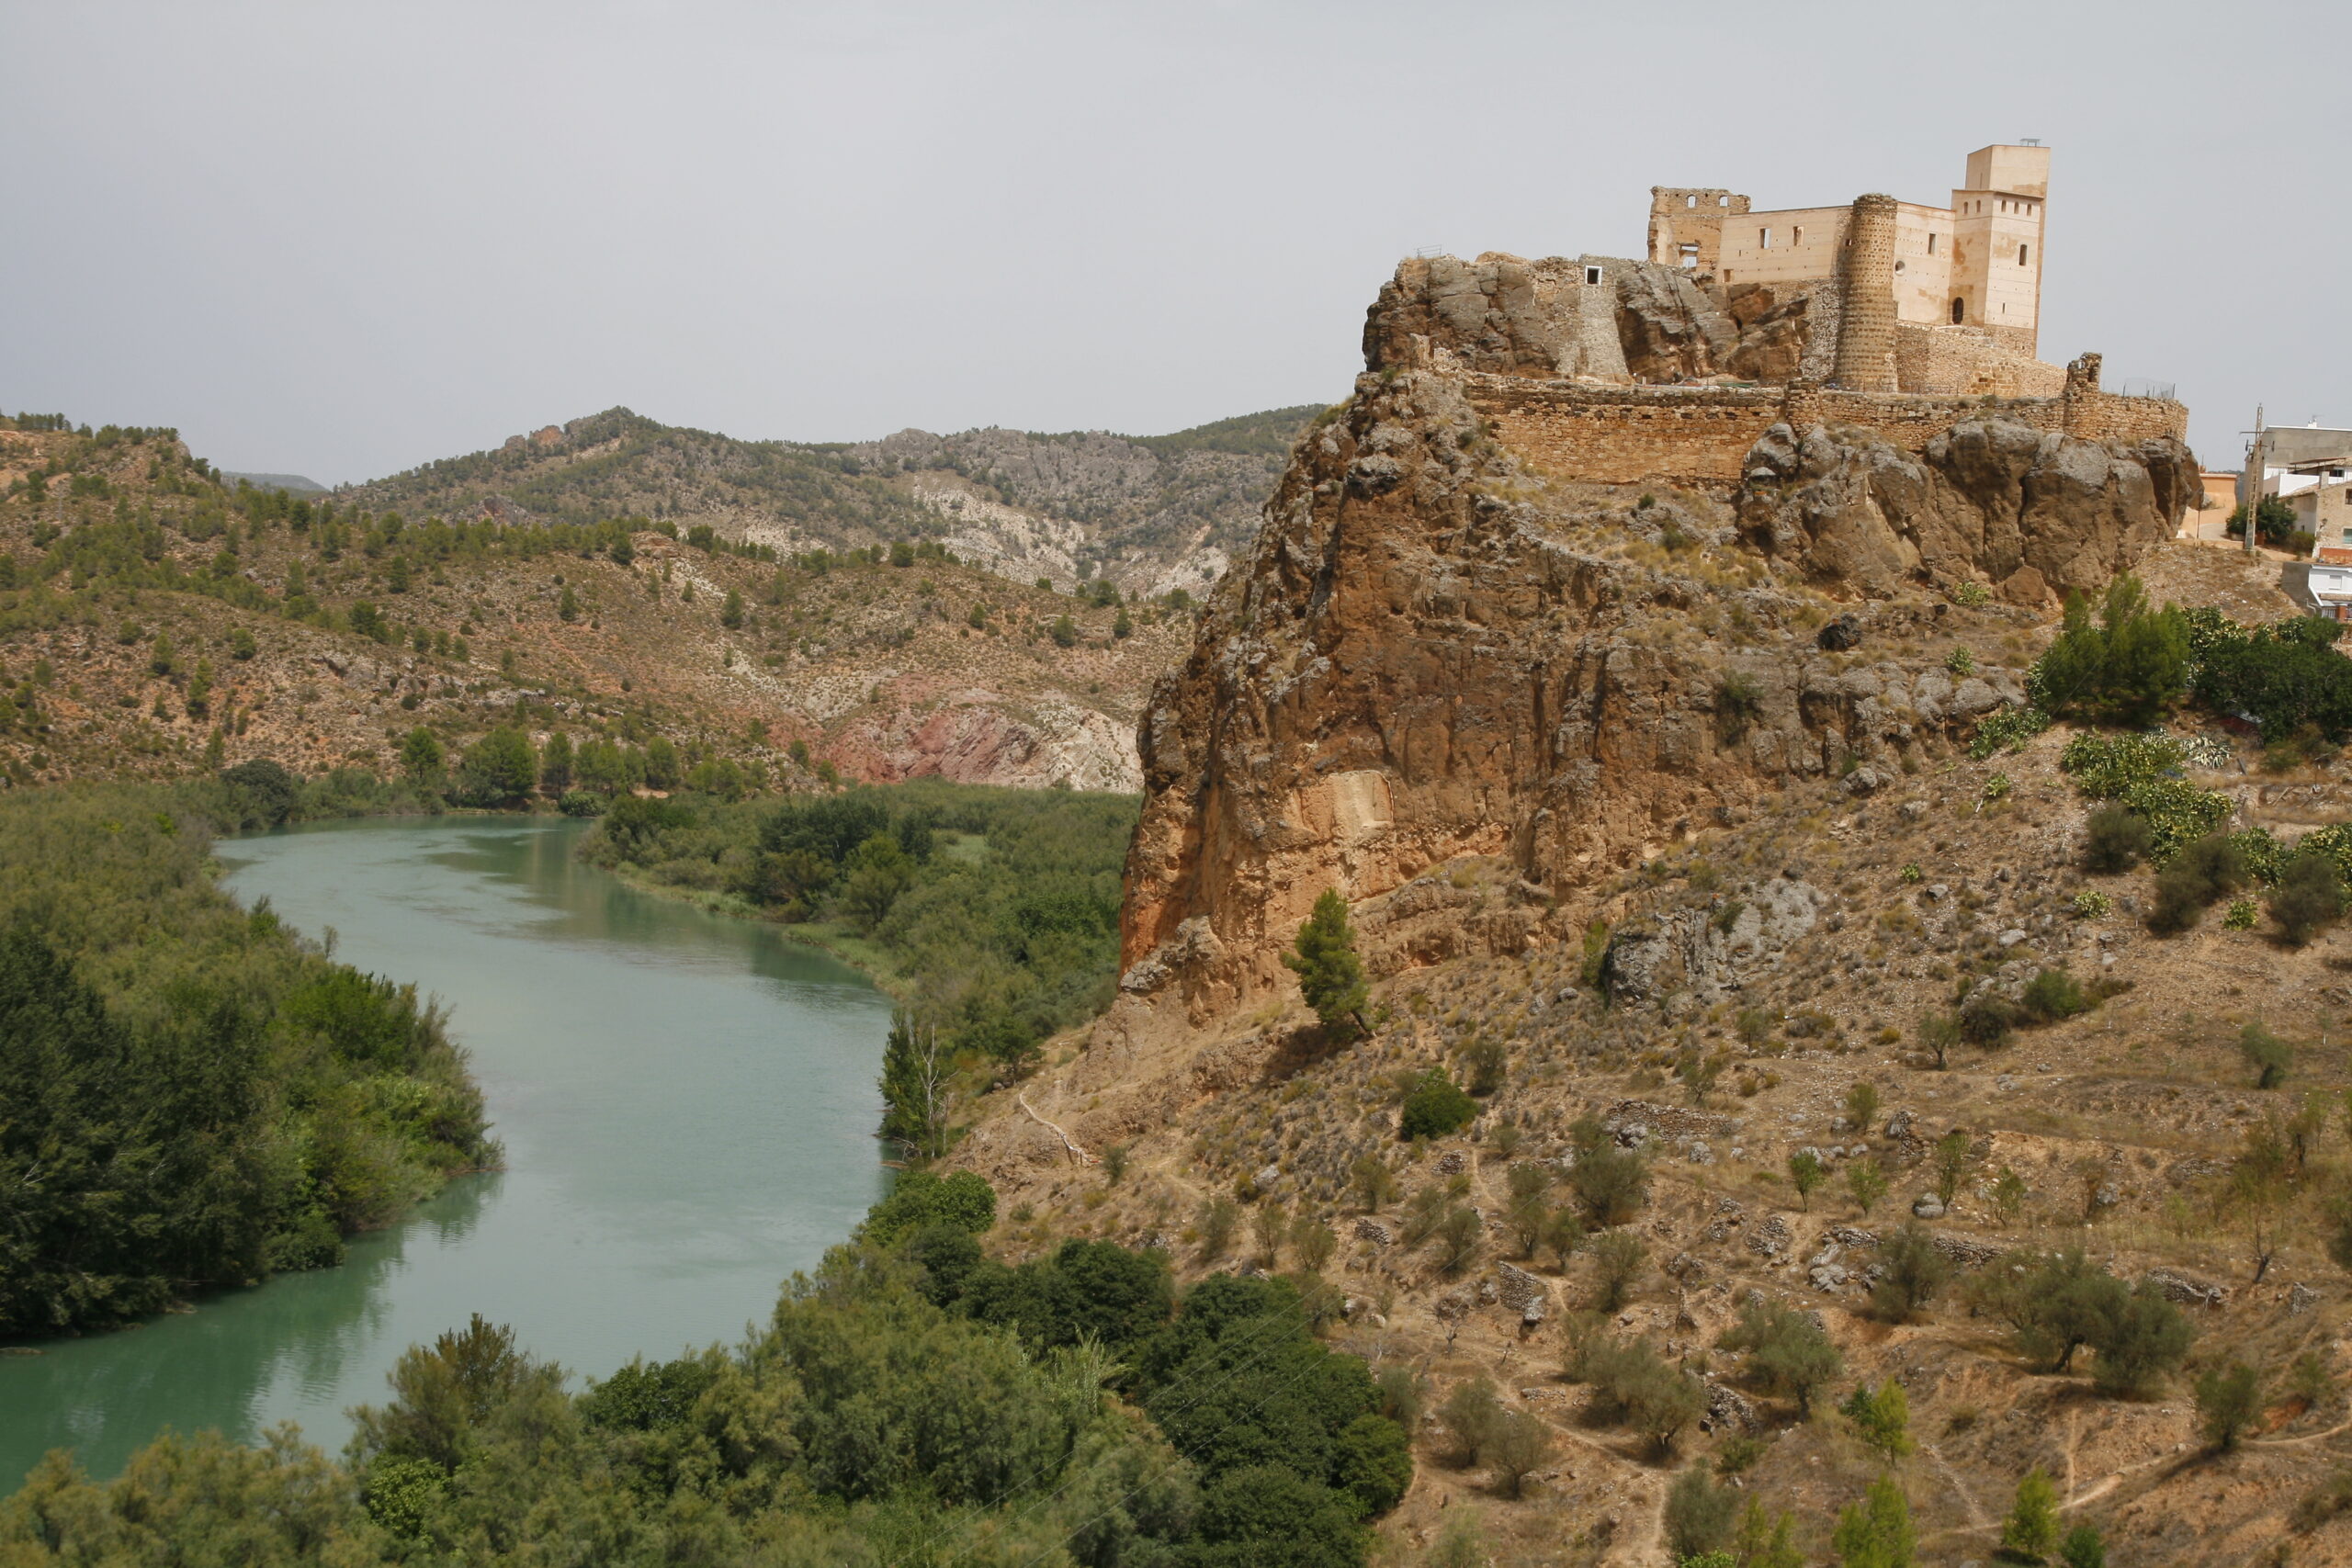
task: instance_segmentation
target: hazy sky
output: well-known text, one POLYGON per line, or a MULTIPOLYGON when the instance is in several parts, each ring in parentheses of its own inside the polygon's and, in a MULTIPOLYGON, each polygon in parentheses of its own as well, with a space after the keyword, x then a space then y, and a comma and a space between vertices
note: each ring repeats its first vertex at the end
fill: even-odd
POLYGON ((1886 5, 1125 4, 808 6, 627 0, 247 4, 0 0, 0 407, 180 427, 198 453, 233 469, 303 472, 327 483, 375 476, 613 405, 741 436, 843 440, 910 426, 1165 431, 1244 411, 1342 397, 1357 367, 1362 313, 1398 256, 1411 251, 1639 254, 1651 184, 1730 186, 1769 207, 1839 203, 1866 189, 1942 203, 1972 147, 2036 135, 2053 147, 2042 357, 2102 349, 2109 375, 2177 380, 2207 462, 2233 467, 2256 400, 2278 423, 2352 423, 2352 313, 2345 310, 2352 6, 1886 5))

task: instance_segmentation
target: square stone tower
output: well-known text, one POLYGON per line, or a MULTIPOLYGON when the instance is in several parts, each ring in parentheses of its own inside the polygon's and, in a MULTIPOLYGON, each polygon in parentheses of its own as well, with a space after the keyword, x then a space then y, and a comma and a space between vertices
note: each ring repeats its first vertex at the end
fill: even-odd
POLYGON ((1965 186, 1951 192, 1952 245, 1951 324, 1982 328, 2004 344, 2030 356, 2037 351, 2039 302, 2050 164, 2050 149, 2037 145, 1994 144, 1971 153, 1966 160, 1965 186))

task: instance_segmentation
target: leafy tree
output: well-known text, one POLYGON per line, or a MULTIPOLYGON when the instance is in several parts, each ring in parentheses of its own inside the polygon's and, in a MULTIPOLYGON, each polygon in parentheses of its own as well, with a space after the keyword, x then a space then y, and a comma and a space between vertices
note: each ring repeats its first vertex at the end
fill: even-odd
POLYGON ((2098 1354, 2094 1366, 2094 1387, 2103 1394, 2138 1397, 2181 1366, 2194 1339, 2194 1329, 2154 1281, 2143 1280, 2127 1292, 2120 1291, 2101 1294, 2091 1345, 2098 1354))
POLYGON ((2057 1491, 2046 1472, 2038 1465, 2028 1472, 2018 1485, 2012 1509, 2002 1523, 2000 1554, 2010 1561, 2031 1563, 2042 1563, 2058 1544, 2060 1529, 2057 1491))
POLYGON ((551 732, 540 750, 538 766, 538 782, 541 792, 551 798, 559 798, 571 786, 573 767, 573 748, 568 737, 561 729, 551 732))
POLYGON ((2283 1084, 2292 1069, 2294 1053, 2291 1045, 2273 1033, 2258 1021, 2250 1021, 2240 1031, 2239 1051, 2256 1075, 2256 1087, 2262 1089, 2275 1089, 2283 1084))
POLYGON ((1408 1140, 1446 1135, 1467 1124, 1477 1115, 1476 1102, 1440 1069, 1432 1067, 1424 1074, 1405 1099, 1400 1120, 1400 1135, 1408 1140))
POLYGON ((1592 1116, 1578 1117, 1570 1129, 1570 1139, 1577 1158, 1567 1173, 1568 1184, 1582 1204, 1592 1225, 1604 1228, 1623 1224, 1640 1212, 1647 1199, 1648 1168, 1640 1154, 1618 1146, 1592 1116))
POLYGON ((2261 1379, 2255 1368, 2242 1361, 2235 1360, 2208 1370, 2196 1380, 2194 1391, 2203 1439, 2210 1450, 2223 1453, 2234 1448, 2243 1431, 2260 1415, 2262 1401, 2261 1379))
POLYGON ((2103 1537, 2097 1528, 2087 1523, 2075 1527, 2066 1534, 2059 1549, 2060 1562, 2067 1568, 2106 1568, 2106 1555, 2103 1537))
POLYGON ((1826 1170, 1819 1157, 1809 1149, 1801 1149, 1789 1156, 1787 1168, 1791 1183, 1799 1195, 1802 1206, 1809 1211, 1810 1194, 1826 1179, 1826 1170))
POLYGON ((1949 1013, 1931 1013, 1923 1017, 1918 1025, 1918 1040, 1931 1055, 1934 1067, 1939 1071, 1946 1069, 1950 1050, 1961 1042, 1962 1032, 1959 1016, 1949 1013))
POLYGON ((1743 1511, 1734 1550, 1737 1568, 1804 1568, 1804 1557, 1792 1542, 1793 1517, 1789 1511, 1769 1512, 1758 1499, 1751 1496, 1743 1511))
POLYGON ((1668 1548, 1679 1561, 1722 1551, 1733 1541, 1738 1497, 1733 1487, 1716 1485, 1703 1463, 1693 1463, 1679 1472, 1666 1494, 1664 1521, 1668 1548))
POLYGON ((1647 1250, 1637 1237, 1623 1230, 1611 1230, 1595 1239, 1589 1249, 1594 1261, 1598 1306, 1603 1313, 1614 1313, 1622 1308, 1648 1258, 1647 1250))
POLYGON ((518 729, 503 727, 489 731, 466 750, 458 767, 458 791, 466 804, 487 807, 513 807, 525 802, 537 782, 537 760, 528 740, 518 729))
POLYGON ((1907 1221, 1881 1245, 1883 1274, 1871 1292, 1871 1307, 1889 1322, 1906 1322, 1940 1292, 1951 1276, 1951 1263, 1935 1247, 1932 1236, 1917 1221, 1907 1221))
POLYGON ((1065 613, 1058 615, 1050 625, 1049 636, 1057 647, 1066 649, 1073 647, 1078 640, 1079 633, 1076 626, 1070 615, 1065 613))
POLYGON ((1972 1139, 1964 1130, 1955 1128, 1943 1134, 1933 1147, 1932 1156, 1936 1192, 1939 1201, 1949 1206, 1975 1161, 1972 1139))
POLYGON ((1906 1497, 1892 1472, 1883 1474, 1871 1483, 1862 1500, 1841 1510, 1831 1540, 1842 1568, 1911 1568, 1917 1540, 1906 1497))
POLYGON ((1351 1184, 1366 1212, 1375 1213, 1386 1203, 1394 1200, 1397 1190, 1396 1177, 1386 1163, 1376 1155, 1367 1154, 1359 1156, 1351 1168, 1351 1184))
POLYGON ((1334 888, 1320 893, 1308 919, 1299 929, 1291 953, 1283 955, 1283 964, 1299 976, 1302 997, 1328 1030, 1365 1032, 1362 1010, 1368 997, 1345 901, 1334 888))
POLYGON ((266 759, 255 759, 223 771, 220 779, 229 793, 239 825, 277 826, 288 821, 299 799, 300 786, 290 773, 277 762, 266 759))
POLYGON ((667 737, 656 736, 647 742, 645 749, 645 783, 649 788, 664 791, 675 788, 680 781, 680 765, 676 747, 667 737))
POLYGON ((1749 1372, 1773 1393, 1796 1399, 1801 1416, 1810 1416, 1813 1395, 1842 1371, 1842 1357, 1813 1318, 1781 1303, 1752 1293, 1743 1306, 1740 1319, 1719 1341, 1724 1348, 1747 1353, 1749 1372))
POLYGON ((1840 1413, 1852 1424, 1856 1436, 1890 1465, 1913 1451, 1915 1444, 1908 1432, 1907 1395, 1899 1382, 1890 1377, 1875 1389, 1866 1383, 1859 1386, 1840 1407, 1840 1413))
POLYGON ((1876 1161, 1869 1159, 1857 1159, 1848 1168, 1848 1185, 1863 1216, 1868 1218, 1878 1201, 1883 1199, 1888 1188, 1887 1179, 1876 1161))
POLYGON ((445 780, 446 752, 439 739, 428 728, 420 726, 413 728, 403 739, 401 751, 401 765, 404 776, 422 789, 437 789, 445 780))

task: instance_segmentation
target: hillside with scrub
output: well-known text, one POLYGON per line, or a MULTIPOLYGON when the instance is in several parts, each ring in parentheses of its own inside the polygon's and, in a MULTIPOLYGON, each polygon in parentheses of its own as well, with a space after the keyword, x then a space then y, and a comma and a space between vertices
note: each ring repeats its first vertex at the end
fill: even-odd
POLYGON ((711 525, 573 505, 547 519, 437 514, 353 499, 227 486, 169 430, 72 427, 45 416, 0 422, 0 768, 17 785, 93 776, 166 777, 263 758, 308 775, 346 772, 353 789, 437 781, 427 756, 452 765, 483 736, 511 729, 536 748, 597 749, 591 791, 674 787, 695 771, 729 792, 924 776, 1003 784, 1132 790, 1138 779, 1130 734, 1147 692, 1190 636, 1189 596, 1129 593, 1105 579, 1007 579, 912 525, 862 544, 787 550, 723 536, 711 525))

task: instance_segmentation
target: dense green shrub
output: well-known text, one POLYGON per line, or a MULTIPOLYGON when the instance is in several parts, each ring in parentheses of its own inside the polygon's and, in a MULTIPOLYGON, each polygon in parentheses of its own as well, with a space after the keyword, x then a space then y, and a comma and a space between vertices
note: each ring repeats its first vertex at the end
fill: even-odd
POLYGON ((2184 846, 2220 829, 2234 809, 2228 795, 2201 790, 2181 779, 2159 778, 2134 784, 2123 796, 2123 806, 2147 822, 2150 831, 2150 860, 2160 867, 2169 862, 2184 846))
POLYGON ((2344 911, 2344 886, 2334 858, 2322 850, 2297 853, 2289 861, 2269 900, 2268 912, 2279 929, 2280 939, 2291 946, 2303 947, 2320 931, 2338 920, 2344 911))
POLYGON ((2217 713, 2257 723, 2267 742, 2285 741, 2307 728, 2335 743, 2352 733, 2352 664, 2334 646, 2343 630, 2340 624, 2325 617, 2305 615, 2250 628, 2222 623, 2201 639, 2194 686, 2198 699, 2217 713))
POLYGON ((2085 869, 2096 874, 2115 874, 2133 869, 2149 852, 2154 839, 2147 821, 2124 807, 2109 806, 2092 812, 2087 821, 2083 860, 2085 869))
POLYGON ((2028 984, 2020 996, 2021 1006, 2035 1021, 2045 1023, 2059 1021, 2091 1010, 2098 1003, 2071 975, 2062 968, 2041 968, 2028 984))
POLYGON ((1968 751, 1973 760, 1983 761, 2002 750, 2020 750, 2028 741, 2047 730, 2053 720, 2041 706, 2030 705, 1996 709, 1978 721, 1968 751))
POLYGON ((2061 758, 2061 768, 2074 777, 2076 786, 2093 799, 2110 800, 2124 796, 2133 786, 2179 772, 2182 761, 2180 743, 2165 736, 2132 734, 2110 737, 2082 733, 2070 740, 2061 758))
POLYGON ((244 912, 216 888, 207 869, 211 821, 237 817, 277 781, 251 773, 239 784, 13 792, 0 799, 0 1335, 39 1335, 107 1325, 164 1306, 185 1290, 339 1261, 343 1235, 385 1221, 454 1173, 492 1160, 480 1097, 435 1012, 409 988, 335 964, 284 930, 266 908, 244 912))
POLYGON ((2146 923, 2158 934, 2176 934, 2196 925, 2205 908, 2237 889, 2244 881, 2243 860, 2226 834, 2210 832, 2185 844, 2155 878, 2155 902, 2146 923))
POLYGON ((1440 1068, 1431 1067, 1416 1083, 1404 1100, 1399 1127, 1400 1136, 1408 1140, 1447 1135, 1468 1124, 1478 1113, 1476 1101, 1440 1068))
POLYGON ((1576 1158, 1566 1178, 1594 1226, 1606 1227, 1625 1224, 1641 1211, 1648 1195, 1648 1166, 1640 1153, 1619 1146, 1594 1118, 1587 1114, 1571 1125, 1569 1136, 1576 1158))

